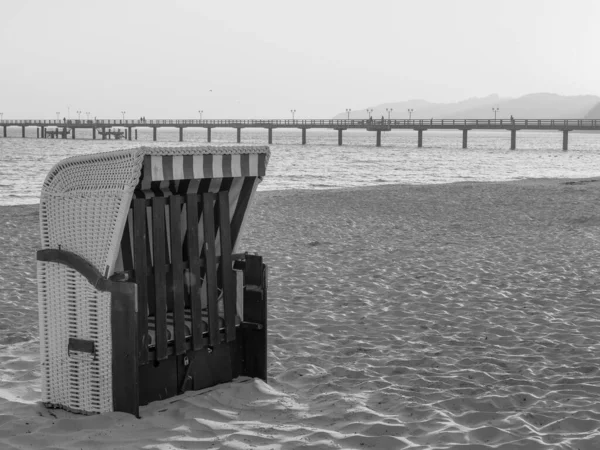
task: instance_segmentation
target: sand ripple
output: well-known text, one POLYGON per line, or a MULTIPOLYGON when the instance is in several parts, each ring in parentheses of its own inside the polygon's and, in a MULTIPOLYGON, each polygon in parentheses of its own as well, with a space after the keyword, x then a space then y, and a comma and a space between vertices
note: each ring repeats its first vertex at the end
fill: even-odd
MULTIPOLYGON (((394 418, 402 428, 392 432, 418 446, 449 447, 460 444, 504 448, 549 448, 556 444, 570 448, 600 448, 598 352, 599 336, 598 293, 600 209, 596 201, 599 190, 594 183, 524 182, 502 184, 456 184, 443 187, 393 187, 330 193, 303 192, 301 198, 284 193, 272 193, 265 202, 270 207, 255 219, 265 236, 285 226, 287 238, 269 241, 267 258, 275 261, 271 283, 280 291, 271 310, 271 344, 273 385, 286 392, 302 392, 301 397, 315 398, 321 391, 337 392, 349 401, 394 418), (293 212, 304 211, 300 218, 293 212)), ((253 233, 249 241, 264 246, 260 233, 253 233)))
MULTIPOLYGON (((111 444, 120 448, 253 448, 570 449, 600 449, 600 201, 600 182, 566 184, 564 179, 501 183, 469 183, 438 186, 392 186, 334 191, 262 191, 245 231, 243 248, 260 252, 270 265, 269 356, 269 385, 255 380, 245 380, 144 407, 142 421, 116 413, 88 419, 58 411, 51 414, 37 404, 36 341, 20 344, 33 356, 18 358, 14 345, 4 350, 0 386, 0 440, 5 448, 39 447, 76 448, 111 444)), ((12 326, 0 327, 0 343, 35 335, 35 288, 30 261, 23 256, 38 229, 28 223, 35 210, 2 208, 2 219, 15 224, 10 233, 0 232, 1 248, 12 253, 0 256, 4 305, 2 319, 12 326)))

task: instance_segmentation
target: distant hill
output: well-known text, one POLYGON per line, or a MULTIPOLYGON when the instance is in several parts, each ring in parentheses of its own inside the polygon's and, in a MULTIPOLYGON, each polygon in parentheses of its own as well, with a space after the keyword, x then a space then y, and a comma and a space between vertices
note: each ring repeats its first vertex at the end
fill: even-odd
MULTIPOLYGON (((506 119, 512 116, 516 118, 545 119, 558 119, 583 118, 590 114, 596 115, 590 118, 600 118, 600 97, 591 95, 573 96, 564 96, 548 93, 535 93, 513 99, 509 98, 500 98, 497 94, 481 98, 472 98, 460 102, 443 104, 430 102, 423 100, 411 100, 402 102, 390 103, 369 107, 373 109, 372 116, 376 118, 389 117, 386 108, 393 108, 390 118, 399 119, 405 119, 409 117, 408 109, 413 109, 412 119, 481 119, 494 118, 493 108, 498 108, 497 119, 506 119)), ((365 107, 365 110, 352 111, 349 118, 362 119, 369 117, 365 107)), ((344 119, 348 117, 346 113, 340 113, 333 119, 344 119)))
POLYGON ((587 119, 600 119, 600 102, 593 107, 593 108, 588 111, 584 118, 587 119))

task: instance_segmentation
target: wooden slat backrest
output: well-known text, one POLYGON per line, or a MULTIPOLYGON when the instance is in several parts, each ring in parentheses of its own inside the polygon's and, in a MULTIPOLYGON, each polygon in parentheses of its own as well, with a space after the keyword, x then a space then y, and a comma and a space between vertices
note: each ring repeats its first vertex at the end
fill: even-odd
POLYGON ((148 302, 149 290, 148 288, 150 280, 149 273, 150 268, 149 263, 149 257, 147 249, 148 244, 146 214, 146 199, 135 199, 133 202, 134 247, 136 251, 134 256, 135 264, 135 275, 138 288, 138 351, 140 364, 145 364, 148 360, 148 302))
POLYGON ((243 183, 232 219, 231 220, 232 242, 237 242, 238 236, 241 230, 241 226, 245 216, 253 191, 253 187, 256 182, 256 177, 245 177, 243 183))
POLYGON ((209 193, 202 193, 202 210, 204 230, 204 258, 206 262, 205 283, 206 283, 209 335, 209 345, 213 346, 219 343, 219 326, 218 307, 217 303, 218 299, 217 273, 216 266, 215 233, 215 217, 214 212, 215 194, 209 193))
MULTIPOLYGON (((171 352, 168 348, 169 339, 167 322, 172 315, 174 353, 178 355, 185 354, 189 345, 195 351, 206 345, 214 346, 222 341, 221 322, 225 324, 225 341, 230 342, 236 338, 236 288, 232 261, 233 233, 231 217, 229 191, 223 190, 217 193, 187 194, 135 199, 132 204, 134 263, 135 276, 139 294, 138 322, 139 326, 139 352, 141 364, 147 363, 149 356, 148 313, 152 316, 154 327, 154 354, 157 361, 166 359, 171 352), (189 344, 186 340, 186 307, 191 314, 191 338, 189 344), (219 316, 219 295, 222 291, 222 322, 219 316)), ((242 198, 244 210, 248 199, 242 198)), ((234 212, 233 222, 238 217, 234 212)))
POLYGON ((227 191, 221 191, 218 195, 218 214, 220 233, 221 255, 221 262, 220 266, 223 297, 224 315, 225 322, 226 340, 228 342, 235 340, 236 289, 234 284, 235 282, 232 265, 232 247, 230 223, 229 196, 227 191))
POLYGON ((200 257, 198 233, 198 208, 199 196, 196 194, 188 194, 186 197, 187 219, 187 247, 189 267, 190 303, 192 322, 192 348, 195 350, 201 349, 203 340, 202 336, 204 329, 202 318, 201 285, 200 270, 200 257))
POLYGON ((169 198, 171 258, 171 266, 170 287, 173 297, 174 336, 175 342, 175 353, 178 355, 184 354, 186 350, 185 333, 185 315, 184 311, 185 305, 184 288, 184 268, 182 254, 181 221, 181 196, 175 195, 169 198))
POLYGON ((124 225, 121 247, 124 248, 129 249, 129 251, 121 252, 122 262, 122 268, 124 271, 134 269, 133 257, 132 248, 132 244, 131 239, 135 240, 135 230, 130 230, 130 227, 133 227, 133 223, 130 222, 130 216, 133 216, 133 202, 131 205, 131 210, 128 215, 128 217, 124 225))
POLYGON ((155 331, 156 341, 156 360, 162 360, 167 358, 167 283, 166 270, 168 261, 167 260, 165 236, 166 236, 165 223, 165 209, 166 201, 165 197, 156 197, 152 199, 152 218, 153 240, 153 255, 155 298, 155 323, 156 327, 155 331))

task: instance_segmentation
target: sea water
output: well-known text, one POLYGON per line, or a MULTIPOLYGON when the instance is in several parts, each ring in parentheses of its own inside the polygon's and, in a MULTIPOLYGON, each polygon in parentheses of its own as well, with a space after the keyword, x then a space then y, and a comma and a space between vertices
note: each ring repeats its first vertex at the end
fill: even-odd
MULTIPOLYGON (((427 130, 423 133, 423 148, 417 148, 417 133, 411 130, 397 130, 382 133, 382 147, 375 147, 375 133, 362 130, 344 130, 343 146, 338 146, 336 130, 307 129, 307 145, 301 145, 301 131, 297 129, 274 129, 267 176, 258 190, 299 189, 327 189, 401 183, 408 184, 426 184, 468 181, 496 181, 529 178, 580 178, 600 176, 600 134, 569 133, 569 151, 562 151, 562 132, 517 132, 517 150, 510 150, 510 133, 506 131, 470 131, 467 149, 462 149, 462 133, 456 130, 446 131, 427 130)), ((160 145, 166 142, 179 142, 178 129, 158 129, 158 142, 152 142, 152 130, 147 128, 138 129, 138 140, 91 140, 91 130, 77 130, 77 139, 37 139, 35 129, 28 129, 25 138, 20 137, 21 129, 11 128, 7 138, 0 138, 0 205, 28 204, 37 203, 44 178, 53 165, 62 159, 70 156, 115 150, 134 145, 160 145)), ((242 145, 266 145, 268 141, 267 129, 242 129, 242 145)), ((212 130, 212 145, 236 145, 236 130, 216 128, 212 130)), ((206 129, 189 128, 184 130, 184 145, 206 145, 206 129)))

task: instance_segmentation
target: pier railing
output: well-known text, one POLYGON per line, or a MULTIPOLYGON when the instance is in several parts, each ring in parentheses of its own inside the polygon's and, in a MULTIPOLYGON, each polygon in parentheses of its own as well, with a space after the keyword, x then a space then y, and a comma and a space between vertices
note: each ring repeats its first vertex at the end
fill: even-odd
POLYGON ((408 128, 414 127, 421 128, 482 128, 486 129, 497 128, 573 128, 600 128, 600 119, 468 119, 310 119, 291 119, 259 120, 213 119, 204 120, 194 119, 161 119, 145 120, 115 119, 81 120, 17 120, 5 119, 0 121, 0 125, 15 126, 45 126, 74 127, 118 126, 133 127, 156 126, 170 126, 177 127, 193 126, 208 127, 212 126, 251 127, 300 127, 363 128, 373 126, 384 126, 408 128))

